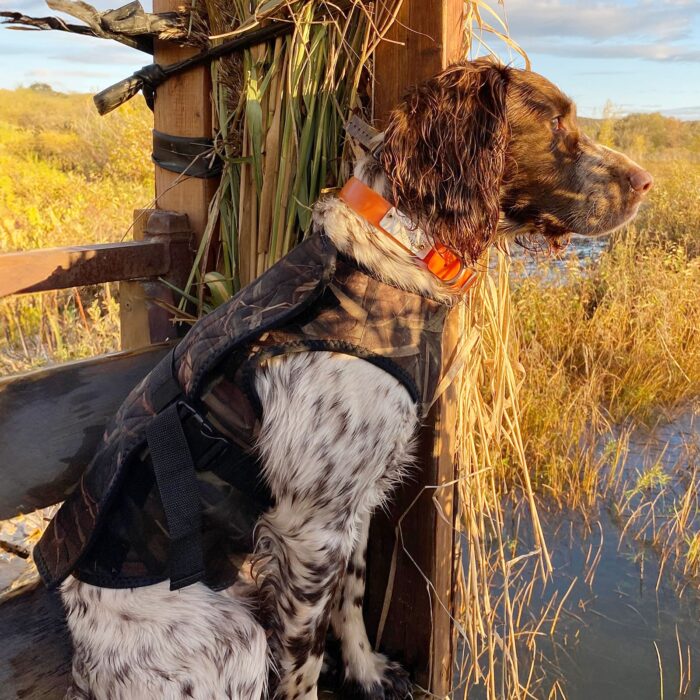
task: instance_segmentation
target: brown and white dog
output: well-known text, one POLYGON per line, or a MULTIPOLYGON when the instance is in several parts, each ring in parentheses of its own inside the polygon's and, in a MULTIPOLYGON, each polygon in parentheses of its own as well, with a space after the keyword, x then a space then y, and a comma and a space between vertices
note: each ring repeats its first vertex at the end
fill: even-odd
MULTIPOLYGON (((132 590, 99 589, 70 578, 61 588, 75 650, 71 699, 205 698, 315 700, 328 624, 341 642, 346 691, 350 698, 393 699, 411 697, 406 673, 370 648, 362 617, 366 542, 370 516, 411 467, 414 438, 419 422, 414 402, 395 378, 366 361, 326 352, 287 355, 267 363, 254 379, 264 410, 259 449, 275 506, 261 517, 256 530, 256 584, 240 584, 218 593, 199 583, 171 593, 166 583, 132 590), (338 584, 338 571, 347 572, 338 584)), ((574 104, 541 75, 482 60, 457 64, 411 90, 393 113, 377 158, 369 156, 357 165, 355 175, 405 213, 431 237, 473 264, 501 236, 542 236, 555 246, 572 232, 589 235, 607 233, 632 219, 653 180, 649 174, 623 155, 594 143, 579 131, 574 104)), ((338 248, 386 283, 451 303, 460 297, 334 196, 317 203, 314 219, 338 248)))

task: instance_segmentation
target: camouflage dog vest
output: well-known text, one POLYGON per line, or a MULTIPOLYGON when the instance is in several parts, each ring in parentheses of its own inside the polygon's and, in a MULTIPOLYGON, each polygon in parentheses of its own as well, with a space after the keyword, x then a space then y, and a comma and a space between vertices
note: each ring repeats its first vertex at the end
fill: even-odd
POLYGON ((107 588, 139 587, 169 580, 173 590, 201 580, 214 589, 225 588, 235 579, 241 558, 252 551, 254 526, 261 514, 275 504, 261 476, 261 467, 255 446, 263 410, 254 388, 255 369, 272 357, 297 352, 329 351, 356 356, 389 372, 404 386, 423 413, 430 404, 438 382, 441 364, 441 339, 447 308, 436 301, 384 284, 338 253, 323 232, 316 232, 224 305, 196 323, 170 354, 132 391, 113 418, 93 459, 76 488, 60 508, 33 553, 44 582, 54 588, 70 574, 85 582, 107 588))

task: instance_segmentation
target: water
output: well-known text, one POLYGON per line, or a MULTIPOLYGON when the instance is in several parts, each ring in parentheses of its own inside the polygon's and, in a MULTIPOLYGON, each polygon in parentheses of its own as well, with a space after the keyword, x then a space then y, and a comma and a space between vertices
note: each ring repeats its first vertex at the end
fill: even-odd
POLYGON ((700 694, 700 606, 696 590, 686 589, 681 597, 678 589, 666 578, 657 591, 658 558, 629 541, 619 542, 619 531, 606 511, 598 519, 599 530, 587 538, 581 538, 568 545, 567 538, 553 536, 554 522, 546 522, 548 541, 554 554, 555 583, 562 596, 576 577, 577 581, 569 596, 567 606, 570 613, 564 613, 558 626, 554 643, 549 645, 547 655, 553 665, 548 675, 561 678, 568 700, 657 700, 661 698, 697 698, 700 694), (585 583, 587 553, 590 544, 601 558, 590 586, 585 583), (679 657, 679 644, 684 668, 682 683, 679 657), (660 687, 663 676, 663 695, 660 687))
POLYGON ((520 246, 515 244, 511 244, 511 254, 516 274, 520 263, 523 267, 525 273, 529 273, 535 270, 542 261, 546 261, 547 266, 555 270, 563 270, 574 261, 580 263, 588 263, 595 262, 607 248, 609 244, 609 236, 603 236, 596 238, 574 235, 570 243, 563 252, 554 256, 544 252, 540 252, 524 249, 520 246))
MULTIPOLYGON (((659 552, 646 541, 635 539, 631 533, 621 537, 623 521, 617 516, 614 496, 607 502, 584 524, 581 514, 557 510, 540 513, 554 568, 553 581, 533 598, 529 608, 536 616, 557 590, 557 605, 569 591, 552 639, 543 638, 538 645, 544 657, 537 664, 545 677, 534 697, 546 698, 555 681, 559 680, 568 700, 674 700, 700 697, 700 590, 698 583, 684 578, 671 562, 666 564, 659 585, 659 552)), ((668 479, 665 489, 682 491, 683 475, 697 468, 700 448, 700 405, 651 430, 639 430, 632 434, 624 470, 628 483, 618 494, 638 482, 639 475, 658 463, 668 479)), ((657 525, 668 513, 669 505, 658 502, 657 525)), ((696 531, 700 525, 697 515, 690 531, 696 531)), ((477 690, 469 699, 483 697, 477 690)), ((655 493, 653 489, 646 497, 650 501, 655 493)), ((525 552, 532 542, 524 542, 525 552)), ((548 631, 549 621, 541 629, 548 631)))

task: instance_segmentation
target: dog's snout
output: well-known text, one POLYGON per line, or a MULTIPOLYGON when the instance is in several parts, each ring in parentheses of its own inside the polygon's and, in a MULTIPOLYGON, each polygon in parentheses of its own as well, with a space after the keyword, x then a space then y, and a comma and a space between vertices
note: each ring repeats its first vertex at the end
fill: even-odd
POLYGON ((649 191, 653 185, 654 180, 651 174, 642 168, 636 167, 629 172, 628 176, 631 187, 636 192, 643 194, 649 191))

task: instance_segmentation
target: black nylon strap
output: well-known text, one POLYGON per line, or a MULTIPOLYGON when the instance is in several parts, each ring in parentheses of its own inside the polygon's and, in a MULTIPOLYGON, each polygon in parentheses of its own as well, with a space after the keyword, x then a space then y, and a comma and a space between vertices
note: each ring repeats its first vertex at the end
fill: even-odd
POLYGON ((170 537, 169 569, 170 575, 170 590, 176 590, 201 580, 204 575, 204 566, 201 533, 201 510, 195 468, 178 413, 178 403, 173 403, 153 419, 146 429, 146 435, 158 487, 166 518, 170 537))
POLYGON ((156 413, 160 413, 164 408, 173 402, 177 398, 182 396, 182 390, 179 383, 174 375, 173 365, 174 349, 161 359, 161 360, 151 372, 151 381, 152 387, 149 397, 149 401, 156 413))

